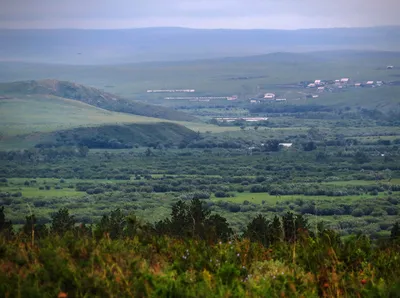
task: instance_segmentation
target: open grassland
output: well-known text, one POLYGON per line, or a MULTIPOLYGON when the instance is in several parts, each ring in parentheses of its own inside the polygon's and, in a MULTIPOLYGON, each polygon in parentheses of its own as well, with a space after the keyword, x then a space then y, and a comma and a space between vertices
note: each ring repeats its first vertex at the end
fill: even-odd
POLYGON ((33 133, 47 132, 83 126, 93 126, 105 124, 143 123, 171 122, 183 125, 195 131, 206 132, 220 132, 240 129, 236 127, 220 127, 203 123, 195 123, 174 121, 128 114, 112 112, 98 108, 73 100, 50 96, 25 96, 15 99, 8 99, 0 100, 0 134, 4 136, 12 136, 33 133))

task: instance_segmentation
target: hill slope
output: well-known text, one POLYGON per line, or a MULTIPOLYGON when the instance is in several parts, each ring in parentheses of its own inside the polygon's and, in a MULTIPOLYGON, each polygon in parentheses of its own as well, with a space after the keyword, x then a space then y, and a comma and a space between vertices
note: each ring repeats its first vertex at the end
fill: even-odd
POLYGON ((45 80, 37 81, 33 80, 31 81, 24 81, 9 83, 0 83, 0 96, 8 96, 17 94, 30 95, 50 95, 79 101, 93 106, 112 111, 133 114, 142 116, 159 118, 178 121, 193 121, 195 118, 184 113, 175 111, 175 110, 161 106, 151 105, 125 99, 97 89, 66 81, 50 80, 45 80))
POLYGON ((150 61, 165 61, 251 55, 280 51, 285 51, 289 48, 293 51, 299 52, 321 50, 351 49, 398 50, 400 46, 400 27, 377 27, 375 28, 345 28, 323 29, 287 30, 244 30, 168 28, 142 28, 122 30, 68 30, 64 29, 42 30, 0 30, 0 38, 2 45, 0 52, 3 61, 16 60, 20 61, 83 64, 105 64, 150 61))
POLYGON ((36 145, 40 147, 65 146, 77 145, 100 149, 116 149, 131 148, 134 146, 154 146, 161 145, 169 147, 178 145, 184 140, 189 140, 197 137, 195 132, 179 124, 163 122, 157 123, 142 123, 119 125, 106 125, 94 127, 83 127, 47 133, 41 135, 40 140, 36 145))

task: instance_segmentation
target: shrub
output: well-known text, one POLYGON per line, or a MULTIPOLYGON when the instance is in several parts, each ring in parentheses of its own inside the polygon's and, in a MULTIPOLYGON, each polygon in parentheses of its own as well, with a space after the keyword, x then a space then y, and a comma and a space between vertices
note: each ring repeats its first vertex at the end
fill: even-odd
POLYGON ((361 217, 365 214, 364 213, 363 209, 359 208, 356 208, 356 210, 355 208, 351 214, 352 216, 357 217, 361 217))
POLYGON ((214 193, 214 194, 216 198, 224 198, 229 197, 229 194, 223 191, 218 191, 214 193))

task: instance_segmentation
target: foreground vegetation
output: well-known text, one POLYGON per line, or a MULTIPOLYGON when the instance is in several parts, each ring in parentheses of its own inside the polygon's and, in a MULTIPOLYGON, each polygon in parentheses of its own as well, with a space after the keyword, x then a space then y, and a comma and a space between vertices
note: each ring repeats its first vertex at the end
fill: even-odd
POLYGON ((91 226, 75 225, 76 221, 66 208, 53 214, 50 228, 37 223, 34 214, 27 217, 24 225, 19 232, 14 231, 11 222, 5 218, 4 208, 0 208, 0 296, 5 297, 88 297, 312 297, 397 297, 400 293, 400 224, 393 225, 390 240, 374 244, 368 237, 357 235, 342 241, 334 231, 325 228, 320 224, 315 232, 311 230, 306 218, 289 213, 269 221, 260 215, 249 223, 243 235, 234 235, 223 217, 212 213, 196 198, 189 203, 180 201, 173 205, 170 217, 153 224, 143 223, 133 214, 126 215, 117 209, 103 216, 97 224, 91 226))

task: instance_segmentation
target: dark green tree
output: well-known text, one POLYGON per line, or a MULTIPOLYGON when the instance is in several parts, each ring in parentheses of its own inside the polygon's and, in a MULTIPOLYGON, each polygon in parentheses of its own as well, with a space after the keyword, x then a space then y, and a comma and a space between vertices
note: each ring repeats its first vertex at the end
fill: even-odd
POLYGON ((265 246, 269 246, 270 244, 270 239, 271 239, 269 231, 270 223, 263 215, 260 214, 252 220, 248 225, 245 231, 244 236, 248 238, 252 241, 256 241, 261 243, 265 246))
POLYGON ((278 216, 275 215, 270 227, 271 243, 275 243, 279 242, 283 240, 283 234, 282 225, 281 221, 278 216))
POLYGON ((210 215, 211 211, 203 205, 203 202, 196 198, 197 199, 192 199, 189 206, 187 214, 188 222, 190 223, 190 227, 192 231, 192 236, 199 236, 199 237, 204 239, 205 237, 205 233, 206 229, 205 224, 206 224, 206 220, 210 215))
POLYGON ((13 235, 13 230, 12 223, 10 220, 6 220, 5 214, 4 211, 4 206, 1 206, 0 209, 0 233, 1 233, 7 237, 13 235))
POLYGON ((296 226, 295 222, 296 218, 294 214, 291 212, 287 212, 282 218, 283 228, 284 234, 284 238, 286 242, 292 242, 296 241, 296 226))
POLYGON ((189 233, 188 228, 189 224, 189 220, 187 212, 187 206, 185 202, 181 200, 180 200, 172 206, 171 215, 171 219, 164 222, 169 225, 169 229, 174 236, 182 237, 188 234, 189 233))
POLYGON ((103 236, 104 234, 108 234, 111 239, 115 239, 119 238, 123 236, 124 230, 126 227, 126 218, 125 216, 119 208, 116 209, 112 211, 111 211, 109 215, 103 215, 103 216, 99 224, 97 225, 96 230, 96 236, 99 237, 103 236))
POLYGON ((391 230, 391 239, 393 239, 391 240, 398 239, 400 238, 400 222, 396 222, 393 226, 391 230))
POLYGON ((48 230, 45 224, 37 224, 37 220, 35 215, 33 214, 29 216, 26 216, 26 220, 22 228, 22 232, 26 235, 35 239, 38 238, 42 238, 48 235, 48 230))
POLYGON ((76 223, 74 216, 69 214, 69 210, 66 208, 61 208, 56 214, 52 215, 51 232, 56 234, 63 235, 67 232, 69 231, 73 231, 76 223))
POLYGON ((226 241, 230 238, 233 233, 232 229, 230 228, 228 223, 226 219, 218 214, 212 214, 206 221, 207 230, 206 233, 207 237, 206 237, 209 241, 214 243, 218 240, 226 241))

